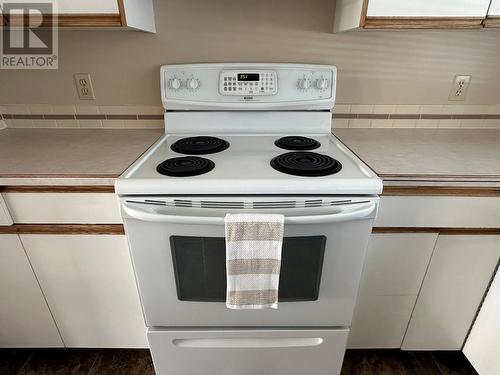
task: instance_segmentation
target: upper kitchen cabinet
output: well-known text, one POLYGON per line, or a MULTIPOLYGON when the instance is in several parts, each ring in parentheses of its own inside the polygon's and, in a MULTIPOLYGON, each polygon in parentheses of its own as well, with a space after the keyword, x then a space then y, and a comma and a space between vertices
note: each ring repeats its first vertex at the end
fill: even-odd
MULTIPOLYGON (((156 32, 155 27, 153 5, 152 0, 60 0, 54 2, 54 7, 51 14, 57 17, 57 23, 59 27, 96 28, 110 28, 136 30, 140 30, 150 32, 156 32)), ((2 9, 4 23, 12 25, 19 24, 23 25, 27 23, 24 15, 11 15, 6 9, 2 9)), ((26 3, 26 0, 10 0, 9 3, 26 3)), ((45 17, 43 22, 48 23, 51 18, 45 17)))
MULTIPOLYGON (((480 28, 488 12, 490 0, 443 0, 439 1, 427 0, 337 0, 335 16, 334 31, 337 32, 360 28, 371 29, 414 29, 469 28, 480 28)), ((494 2, 500 3, 500 0, 494 0, 494 2)))
POLYGON ((500 27, 500 0, 492 0, 491 3, 484 25, 486 26, 484 27, 500 27))

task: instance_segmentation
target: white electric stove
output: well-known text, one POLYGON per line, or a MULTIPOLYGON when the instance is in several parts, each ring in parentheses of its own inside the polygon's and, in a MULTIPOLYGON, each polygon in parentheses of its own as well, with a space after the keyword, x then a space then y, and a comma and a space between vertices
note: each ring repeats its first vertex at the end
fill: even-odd
POLYGON ((118 179, 116 183, 153 357, 157 374, 188 375, 207 373, 248 375, 252 374, 297 375, 306 373, 316 375, 339 374, 345 349, 369 236, 377 210, 382 186, 381 180, 361 161, 331 134, 331 110, 335 102, 336 70, 334 66, 289 64, 200 64, 196 65, 170 65, 161 67, 161 92, 165 113, 165 135, 118 179), (275 310, 228 310, 225 306, 225 262, 224 215, 230 212, 280 213, 286 216, 279 293, 279 308, 275 310))

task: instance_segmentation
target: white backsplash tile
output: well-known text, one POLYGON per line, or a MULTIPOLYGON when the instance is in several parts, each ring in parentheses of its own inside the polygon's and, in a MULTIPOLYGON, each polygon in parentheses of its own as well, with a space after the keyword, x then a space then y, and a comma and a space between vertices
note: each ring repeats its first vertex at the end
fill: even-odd
POLYGON ((460 127, 463 128, 481 128, 485 126, 485 120, 481 119, 464 119, 460 120, 460 127))
POLYGON ((103 126, 101 120, 78 120, 79 126, 81 128, 103 128, 103 126))
POLYGON ((371 121, 373 120, 367 119, 350 119, 349 122, 349 128, 371 128, 371 121))
POLYGON ((335 106, 333 108, 333 113, 349 113, 351 105, 349 104, 335 104, 335 106))
POLYGON ((400 105, 396 106, 396 114, 418 114, 420 110, 420 105, 400 105))
POLYGON ((334 119, 332 125, 333 128, 348 128, 349 126, 349 120, 347 119, 334 119))
POLYGON ((53 113, 53 106, 49 104, 31 104, 28 106, 31 114, 48 114, 53 113))
POLYGON ((107 114, 111 114, 115 115, 122 114, 137 114, 136 109, 137 111, 136 106, 129 106, 123 105, 125 106, 99 106, 100 113, 107 114))
POLYGON ((104 128, 124 128, 124 120, 102 120, 103 129, 104 128))
POLYGON ((423 120, 419 120, 415 122, 415 127, 418 128, 437 128, 438 126, 439 120, 429 119, 425 119, 423 120))
POLYGON ((369 114, 373 113, 373 111, 374 105, 351 105, 350 109, 350 113, 354 113, 369 114))
POLYGON ((32 120, 24 119, 6 119, 5 121, 7 125, 8 128, 33 128, 34 124, 32 120))
POLYGON ((28 114, 30 113, 29 108, 29 106, 24 104, 8 104, 6 105, 2 105, 0 109, 3 114, 28 114))
POLYGON ((442 114, 444 109, 443 105, 424 105, 420 106, 420 114, 442 114))
POLYGON ((393 127, 396 128, 415 128, 416 126, 417 121, 421 121, 422 120, 406 119, 395 119, 394 122, 393 127))
POLYGON ((373 108, 373 112, 371 113, 378 114, 387 114, 396 113, 396 110, 397 106, 395 105, 374 105, 373 108))
POLYGON ((378 119, 375 119, 371 120, 371 127, 374 128, 392 128, 394 124, 394 120, 378 119))
POLYGON ((75 114, 76 112, 76 106, 74 105, 53 105, 52 108, 53 113, 56 114, 75 114))
POLYGON ((58 128, 56 120, 47 120, 35 119, 37 120, 33 120, 34 127, 39 128, 58 128))
POLYGON ((76 120, 56 120, 57 126, 59 128, 78 128, 79 126, 78 121, 76 120))
POLYGON ((439 119, 438 126, 440 128, 460 128, 460 125, 461 121, 459 120, 452 120, 444 119, 440 120, 439 119))
POLYGON ((89 105, 81 104, 77 104, 76 107, 76 113, 79 114, 101 114, 99 106, 95 105, 89 105))

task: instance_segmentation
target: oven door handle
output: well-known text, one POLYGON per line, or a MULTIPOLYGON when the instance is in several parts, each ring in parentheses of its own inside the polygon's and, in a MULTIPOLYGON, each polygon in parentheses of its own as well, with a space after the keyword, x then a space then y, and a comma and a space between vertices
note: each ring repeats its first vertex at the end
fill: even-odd
MULTIPOLYGON (((352 204, 338 207, 337 208, 345 207, 339 211, 331 214, 312 215, 304 216, 285 216, 285 224, 294 224, 298 225, 311 224, 315 224, 334 223, 357 220, 369 217, 376 210, 377 204, 373 202, 367 203, 352 204)), ((125 213, 131 217, 142 221, 157 222, 180 224, 203 225, 225 225, 225 217, 195 216, 185 216, 166 214, 155 210, 156 207, 147 206, 147 208, 132 206, 129 201, 122 206, 125 213)))

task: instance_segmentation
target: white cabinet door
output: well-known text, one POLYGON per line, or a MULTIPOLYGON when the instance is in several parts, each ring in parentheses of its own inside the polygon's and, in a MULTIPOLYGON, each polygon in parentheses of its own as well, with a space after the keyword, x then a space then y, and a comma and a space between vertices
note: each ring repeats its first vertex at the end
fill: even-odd
POLYGON ((348 346, 352 348, 400 348, 419 291, 438 236, 437 233, 420 234, 412 233, 400 234, 375 234, 371 236, 354 314, 348 346))
POLYGON ((119 14, 118 0, 58 0, 58 13, 65 14, 119 14))
MULTIPOLYGON (((55 11, 60 14, 119 14, 118 0, 59 0, 52 3, 56 5, 55 11)), ((22 4, 28 2, 25 0, 9 0, 8 3, 18 3, 22 4)))
POLYGON ((488 16, 499 17, 500 15, 500 0, 492 0, 488 13, 488 16))
POLYGON ((500 344, 500 272, 498 272, 490 288, 464 347, 463 352, 480 375, 496 375, 500 374, 500 358, 499 354, 500 344))
POLYGON ((404 340, 402 348, 406 350, 460 350, 463 344, 500 257, 500 236, 490 235, 440 235, 438 240, 404 340))
POLYGON ((21 239, 65 343, 69 347, 147 347, 146 332, 125 236, 119 235, 21 235, 21 239))
POLYGON ((27 258, 18 236, 9 234, 0 235, 0 347, 62 347, 63 344, 55 324, 27 258))
POLYGON ((432 0, 369 0, 367 15, 369 17, 482 17, 486 17, 487 11, 491 0, 442 0, 438 1, 432 0))

